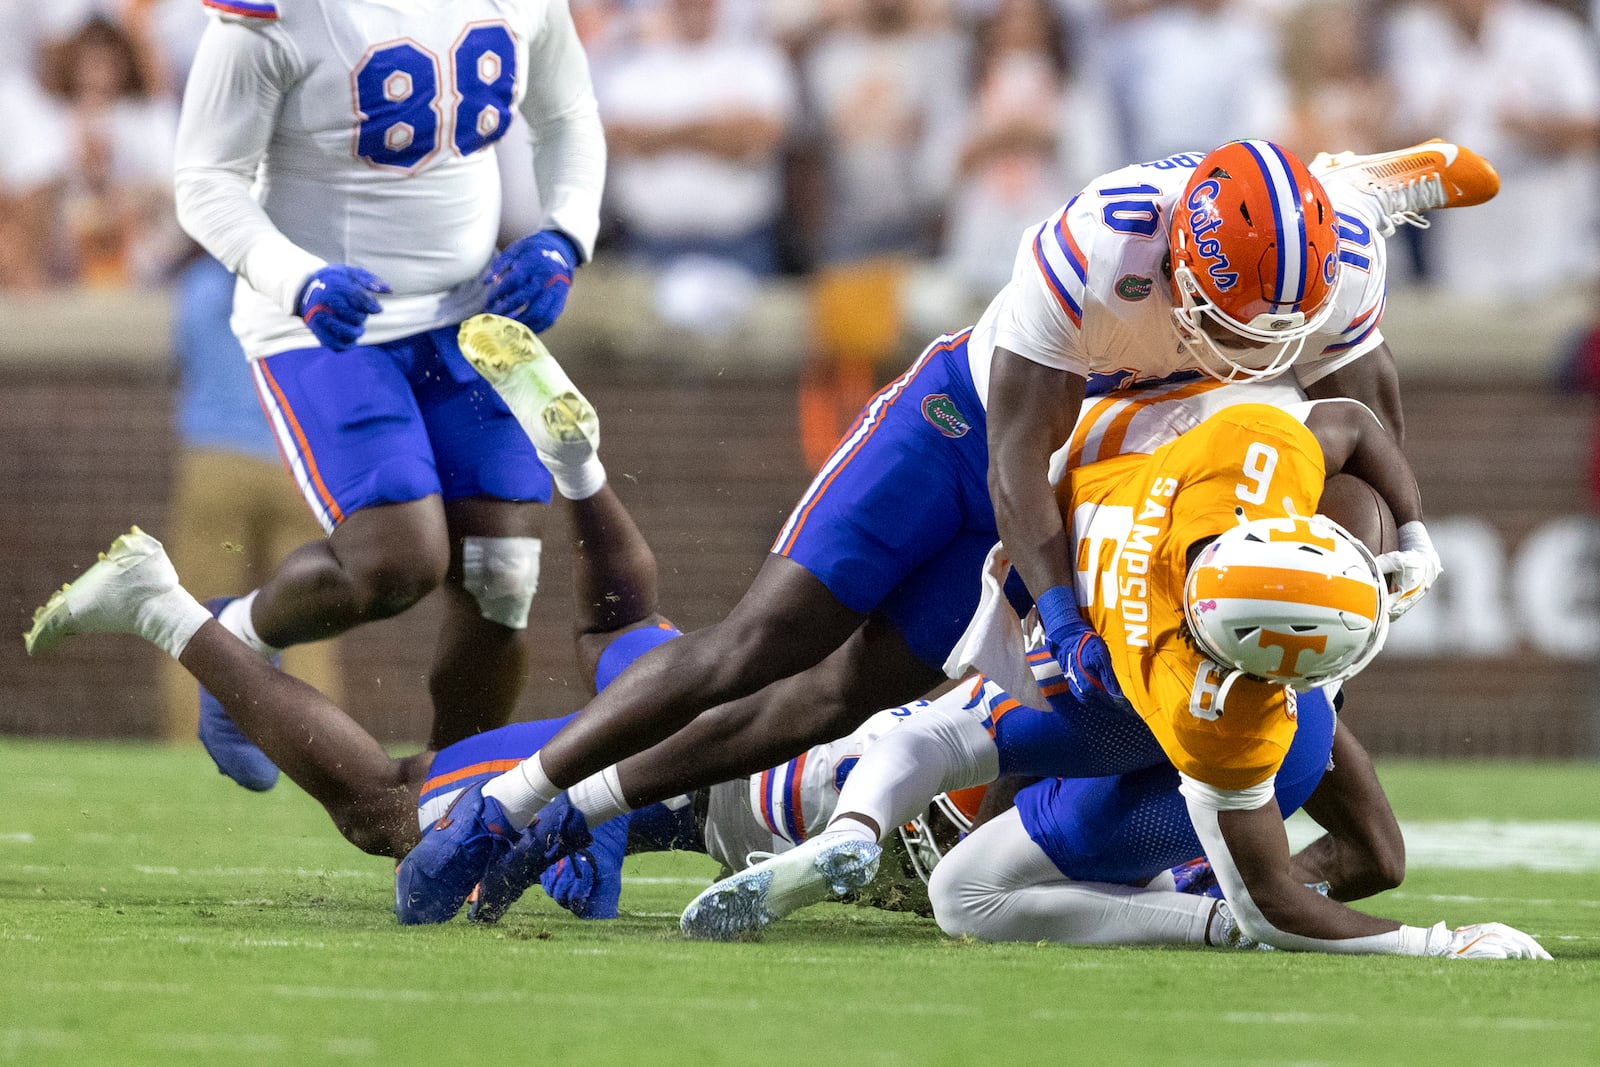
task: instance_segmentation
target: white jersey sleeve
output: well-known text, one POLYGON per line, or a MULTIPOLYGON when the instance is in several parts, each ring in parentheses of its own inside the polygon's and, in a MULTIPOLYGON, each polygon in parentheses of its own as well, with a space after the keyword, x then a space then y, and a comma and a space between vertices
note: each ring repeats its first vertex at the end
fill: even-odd
POLYGON ((1089 373, 1089 360, 1082 340, 1082 321, 1088 262, 1068 226, 1069 203, 1060 213, 1024 234, 1015 260, 1012 279, 993 304, 993 344, 1032 361, 1061 370, 1084 375, 1089 373))
POLYGON ((1387 251, 1380 229, 1384 217, 1375 199, 1340 182, 1326 185, 1339 221, 1339 275, 1333 297, 1336 304, 1326 327, 1308 341, 1306 350, 1294 364, 1294 376, 1302 386, 1308 386, 1379 346, 1384 339, 1380 329, 1387 289, 1387 251))
POLYGON ((285 237, 251 193, 272 136, 285 89, 299 77, 300 64, 292 43, 273 21, 241 21, 226 16, 214 20, 203 35, 185 91, 175 154, 175 189, 178 218, 184 229, 212 254, 286 314, 293 314, 296 295, 305 278, 328 263, 285 237))
POLYGON ((520 109, 533 133, 535 170, 547 224, 571 237, 585 260, 591 258, 599 225, 599 209, 606 164, 605 140, 586 57, 576 32, 567 0, 548 4, 545 23, 530 45, 526 67, 530 81, 520 109))

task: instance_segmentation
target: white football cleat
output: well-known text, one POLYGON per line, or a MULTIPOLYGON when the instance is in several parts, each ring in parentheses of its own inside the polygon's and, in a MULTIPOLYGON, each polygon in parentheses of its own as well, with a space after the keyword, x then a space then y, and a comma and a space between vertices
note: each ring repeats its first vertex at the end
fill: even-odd
POLYGON ((138 633, 138 610, 145 602, 179 587, 178 577, 160 542, 135 526, 115 540, 83 574, 54 593, 46 603, 35 611, 31 628, 23 637, 28 655, 51 651, 71 636, 84 633, 138 633))
POLYGON ((597 414, 542 342, 528 327, 510 318, 486 313, 467 318, 458 329, 458 342, 465 358, 494 388, 518 420, 541 455, 577 467, 599 451, 600 431, 597 414))
POLYGON ((729 941, 758 936, 765 926, 805 906, 864 887, 877 876, 881 846, 853 834, 836 832, 820 834, 781 854, 769 858, 710 886, 691 902, 683 913, 679 926, 686 937, 699 940, 729 941))
POLYGON ((1378 199, 1388 225, 1382 232, 1386 237, 1403 223, 1427 229, 1429 223, 1423 212, 1434 209, 1472 206, 1486 202, 1498 193, 1501 181, 1493 166, 1478 154, 1464 147, 1436 139, 1403 149, 1368 155, 1319 153, 1307 169, 1325 183, 1342 180, 1354 182, 1378 199))

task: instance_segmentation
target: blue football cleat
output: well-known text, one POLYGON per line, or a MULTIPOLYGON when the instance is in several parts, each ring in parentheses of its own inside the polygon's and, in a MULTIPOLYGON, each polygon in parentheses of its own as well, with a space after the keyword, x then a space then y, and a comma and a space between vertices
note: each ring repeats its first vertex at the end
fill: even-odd
MULTIPOLYGON (((397 867, 395 913, 401 924, 442 923, 452 918, 493 868, 502 867, 523 835, 514 830, 497 800, 483 795, 481 782, 463 791, 397 867)), ((525 854, 544 861, 536 841, 525 854)), ((515 895, 501 907, 501 911, 515 899, 515 895)))
POLYGON ((563 792, 541 810, 534 825, 530 828, 542 844, 546 866, 555 862, 564 856, 589 847, 593 841, 585 816, 571 804, 567 793, 563 792))
MULTIPOLYGON (((580 863, 579 854, 587 850, 593 841, 584 816, 572 805, 564 792, 540 811, 534 823, 516 839, 509 852, 492 860, 485 871, 468 915, 474 922, 496 923, 512 904, 553 865, 566 857, 580 863)), ((585 855, 583 859, 592 863, 592 857, 585 855)))
POLYGON ((469 920, 481 923, 496 923, 530 886, 538 881, 548 865, 545 860, 542 840, 531 829, 523 831, 509 850, 491 861, 478 886, 478 892, 472 897, 469 909, 469 920))
MULTIPOLYGON (((204 686, 200 686, 198 737, 221 773, 246 788, 255 791, 266 791, 273 788, 279 777, 279 770, 257 746, 249 740, 227 714, 220 702, 204 686)), ((207 601, 205 605, 214 617, 219 616, 224 607, 235 598, 223 597, 207 601)), ((278 666, 278 659, 274 657, 273 665, 278 666)))

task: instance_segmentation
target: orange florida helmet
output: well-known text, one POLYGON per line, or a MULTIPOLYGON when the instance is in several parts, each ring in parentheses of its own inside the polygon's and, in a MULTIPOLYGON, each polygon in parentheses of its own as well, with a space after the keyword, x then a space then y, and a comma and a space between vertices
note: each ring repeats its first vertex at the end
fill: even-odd
POLYGON ((1333 292, 1339 269, 1337 220, 1326 190, 1297 157, 1263 139, 1227 143, 1204 156, 1175 206, 1169 235, 1176 324, 1184 346, 1206 372, 1223 381, 1265 380, 1282 373, 1298 357, 1308 337, 1322 327, 1333 310, 1333 292))

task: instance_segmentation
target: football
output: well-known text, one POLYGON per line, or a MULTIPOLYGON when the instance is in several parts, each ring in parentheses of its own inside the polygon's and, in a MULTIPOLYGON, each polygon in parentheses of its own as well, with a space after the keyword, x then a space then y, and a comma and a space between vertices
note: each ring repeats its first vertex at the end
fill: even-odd
POLYGON ((1396 550, 1398 546, 1396 524, 1390 507, 1368 483, 1352 474, 1340 473, 1327 478, 1318 511, 1338 523, 1359 539, 1376 555, 1396 550))

